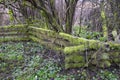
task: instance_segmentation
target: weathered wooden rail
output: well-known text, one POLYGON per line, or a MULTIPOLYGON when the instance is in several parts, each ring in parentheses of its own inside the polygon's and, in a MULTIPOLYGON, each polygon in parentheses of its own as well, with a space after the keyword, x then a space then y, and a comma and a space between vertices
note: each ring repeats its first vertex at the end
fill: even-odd
POLYGON ((22 41, 31 40, 37 42, 39 42, 41 44, 58 51, 62 51, 64 53, 65 57, 65 67, 66 69, 70 68, 83 67, 94 66, 103 67, 101 68, 109 67, 114 63, 120 66, 120 44, 115 43, 111 42, 101 42, 97 40, 90 40, 83 38, 75 37, 71 35, 65 33, 59 32, 61 33, 57 33, 53 31, 45 29, 39 28, 34 27, 34 26, 16 25, 17 26, 13 26, 1 27, 0 30, 0 42, 9 41, 22 41))

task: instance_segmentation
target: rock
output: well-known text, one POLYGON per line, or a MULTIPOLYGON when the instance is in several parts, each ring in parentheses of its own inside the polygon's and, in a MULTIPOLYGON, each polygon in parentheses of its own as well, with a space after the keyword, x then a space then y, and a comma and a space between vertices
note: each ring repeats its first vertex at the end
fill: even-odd
POLYGON ((9 21, 10 17, 8 13, 9 10, 2 5, 0 5, 0 26, 9 25, 10 21, 10 19, 9 21))

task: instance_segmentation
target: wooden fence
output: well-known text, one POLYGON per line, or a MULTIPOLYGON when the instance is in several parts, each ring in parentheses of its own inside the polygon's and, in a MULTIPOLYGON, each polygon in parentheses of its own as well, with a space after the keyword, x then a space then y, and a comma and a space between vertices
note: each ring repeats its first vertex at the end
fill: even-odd
POLYGON ((55 31, 39 28, 37 28, 33 26, 29 26, 18 25, 14 26, 4 27, 0 28, 0 42, 7 41, 22 41, 31 40, 39 43, 57 51, 62 51, 64 53, 65 57, 65 67, 66 69, 70 68, 83 67, 95 66, 105 68, 105 67, 109 67, 114 63, 120 66, 120 44, 119 44, 112 42, 101 42, 97 40, 90 40, 83 38, 75 37, 71 35, 64 33, 60 32, 60 33, 53 32, 55 31))

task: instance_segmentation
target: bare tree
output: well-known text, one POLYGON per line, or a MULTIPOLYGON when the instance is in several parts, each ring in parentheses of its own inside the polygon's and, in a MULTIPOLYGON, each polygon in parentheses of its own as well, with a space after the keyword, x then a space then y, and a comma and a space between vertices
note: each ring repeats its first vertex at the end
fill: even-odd
POLYGON ((75 8, 78 1, 79 0, 63 0, 63 1, 65 5, 66 6, 62 8, 65 8, 64 11, 65 16, 61 19, 60 15, 59 17, 59 13, 56 9, 55 1, 57 0, 16 0, 10 1, 12 0, 5 1, 7 0, 2 0, 2 2, 1 3, 8 7, 12 9, 16 9, 20 11, 25 18, 30 19, 31 15, 34 16, 33 12, 34 13, 33 9, 34 10, 35 9, 39 10, 40 13, 39 13, 42 17, 43 18, 45 19, 45 23, 49 26, 47 27, 57 32, 65 32, 70 34, 72 31, 72 27, 73 17, 75 12, 75 8), (13 5, 17 3, 20 6, 15 7, 17 6, 13 5), (63 19, 66 22, 62 22, 63 19), (14 7, 16 8, 13 8, 14 7))

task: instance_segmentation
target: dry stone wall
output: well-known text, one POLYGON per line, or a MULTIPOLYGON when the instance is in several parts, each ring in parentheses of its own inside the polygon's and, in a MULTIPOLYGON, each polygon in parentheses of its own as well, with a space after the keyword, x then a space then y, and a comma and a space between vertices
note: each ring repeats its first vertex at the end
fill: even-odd
POLYGON ((21 25, 13 25, 15 26, 11 25, 13 26, 6 26, 0 27, 0 44, 1 42, 14 41, 24 41, 29 40, 27 32, 27 28, 25 26, 21 25))
POLYGON ((65 33, 59 32, 61 33, 57 33, 51 30, 44 29, 40 28, 37 28, 33 26, 19 25, 14 25, 16 26, 11 26, 1 27, 0 30, 0 42, 13 41, 27 41, 29 40, 34 41, 46 46, 46 47, 50 48, 54 50, 63 52, 63 53, 65 57, 65 69, 71 68, 88 67, 95 66, 103 68, 109 67, 113 64, 117 64, 115 65, 120 66, 120 44, 112 42, 101 42, 97 40, 89 40, 84 38, 76 37, 73 36, 65 33))

